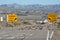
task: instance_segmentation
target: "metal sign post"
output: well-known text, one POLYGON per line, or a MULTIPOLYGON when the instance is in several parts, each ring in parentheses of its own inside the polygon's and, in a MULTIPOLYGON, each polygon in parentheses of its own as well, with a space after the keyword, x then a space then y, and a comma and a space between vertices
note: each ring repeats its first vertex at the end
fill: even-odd
POLYGON ((56 23, 52 22, 52 29, 48 29, 50 28, 48 27, 47 35, 47 39, 45 40, 52 40, 52 39, 54 32, 54 24, 56 23), (51 33, 50 35, 50 31, 52 31, 51 33))
POLYGON ((55 30, 54 25, 56 23, 52 22, 52 30, 51 28, 52 31, 50 36, 50 40, 52 40, 52 39, 54 32, 54 28, 55 30))
POLYGON ((47 39, 45 40, 49 40, 49 29, 47 32, 47 39))
MULTIPOLYGON (((52 23, 52 29, 50 29, 50 30, 48 29, 48 31, 47 31, 47 40, 52 40, 52 37, 53 37, 54 31, 55 30, 55 27, 54 26, 56 21, 57 22, 58 21, 58 15, 57 14, 48 14, 48 22, 52 23), (49 32, 50 32, 50 30, 52 30, 51 35, 50 34, 49 32)), ((49 27, 48 28, 49 28, 49 27)))

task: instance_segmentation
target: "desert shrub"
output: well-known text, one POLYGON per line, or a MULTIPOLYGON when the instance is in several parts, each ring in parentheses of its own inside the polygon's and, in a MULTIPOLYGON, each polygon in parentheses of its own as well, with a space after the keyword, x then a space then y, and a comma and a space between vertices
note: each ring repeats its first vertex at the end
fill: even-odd
POLYGON ((59 22, 57 27, 60 28, 60 22, 59 22))

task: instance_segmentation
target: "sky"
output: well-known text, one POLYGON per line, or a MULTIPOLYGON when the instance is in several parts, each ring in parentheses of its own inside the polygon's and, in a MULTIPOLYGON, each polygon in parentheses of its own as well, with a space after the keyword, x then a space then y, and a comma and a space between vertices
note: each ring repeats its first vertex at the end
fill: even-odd
POLYGON ((48 5, 59 4, 60 4, 60 0, 0 0, 0 5, 5 4, 14 4, 14 3, 22 5, 26 5, 33 4, 37 4, 48 5))

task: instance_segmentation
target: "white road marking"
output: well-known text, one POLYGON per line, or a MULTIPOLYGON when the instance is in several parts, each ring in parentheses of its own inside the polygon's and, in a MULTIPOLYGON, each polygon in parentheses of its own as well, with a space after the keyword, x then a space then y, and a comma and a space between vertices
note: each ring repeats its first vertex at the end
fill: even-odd
POLYGON ((6 39, 14 39, 16 37, 9 37, 6 39))
POLYGON ((6 36, 10 36, 8 35, 2 35, 6 37, 6 36))
POLYGON ((32 36, 34 34, 31 34, 27 36, 26 39, 32 36))
POLYGON ((51 40, 54 32, 55 31, 52 31, 50 38, 51 40))
POLYGON ((6 34, 6 32, 1 32, 0 34, 6 34))
POLYGON ((0 37, 1 40, 3 38, 1 37, 0 37))
POLYGON ((30 34, 31 37, 33 34, 30 34))
POLYGON ((45 40, 49 40, 49 29, 47 32, 47 39, 45 40))

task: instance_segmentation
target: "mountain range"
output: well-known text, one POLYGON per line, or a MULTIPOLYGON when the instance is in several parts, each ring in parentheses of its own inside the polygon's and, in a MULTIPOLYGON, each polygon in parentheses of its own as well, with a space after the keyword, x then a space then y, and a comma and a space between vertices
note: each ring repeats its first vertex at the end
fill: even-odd
POLYGON ((60 4, 52 5, 45 5, 37 4, 29 5, 25 5, 13 4, 2 4, 4 5, 0 5, 0 13, 11 13, 9 12, 14 13, 23 13, 21 12, 22 10, 24 14, 25 12, 28 13, 32 11, 35 11, 33 12, 38 11, 45 13, 56 13, 60 14, 60 4))

